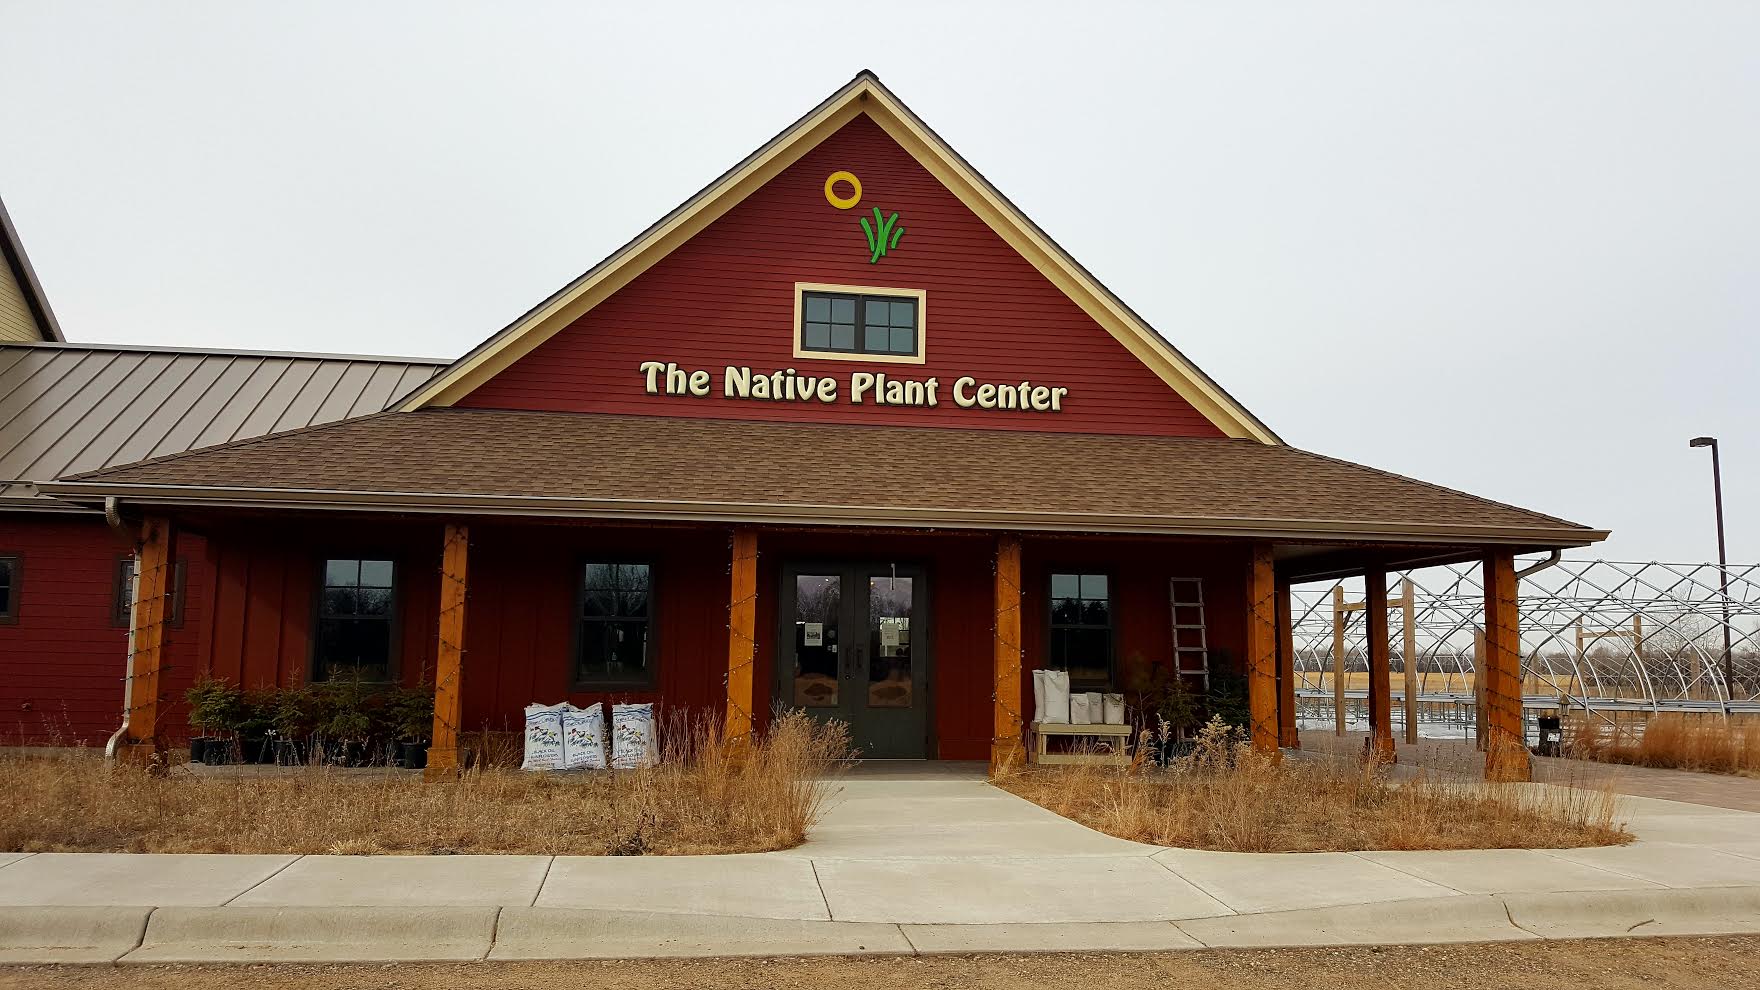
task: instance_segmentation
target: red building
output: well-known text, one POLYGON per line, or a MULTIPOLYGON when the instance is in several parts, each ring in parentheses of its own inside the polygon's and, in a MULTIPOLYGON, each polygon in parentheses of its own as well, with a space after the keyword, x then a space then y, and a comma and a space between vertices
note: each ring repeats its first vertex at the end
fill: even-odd
MULTIPOLYGON (((382 413, 79 473, 40 487, 65 503, 110 509, 138 530, 143 573, 128 735, 146 749, 166 731, 160 667, 192 642, 198 669, 251 684, 293 683, 342 671, 439 685, 431 771, 452 767, 459 728, 516 726, 525 703, 635 699, 721 711, 736 736, 782 703, 846 720, 867 756, 1012 760, 1021 745, 1025 668, 1063 667, 1079 685, 1116 686, 1131 663, 1174 663, 1176 626, 1202 625, 1206 640, 1187 659, 1246 677, 1258 744, 1295 743, 1286 602, 1289 582, 1339 574, 1374 574, 1425 563, 1483 559, 1490 578, 1487 653, 1494 727, 1518 729, 1513 555, 1597 542, 1605 532, 1289 447, 1064 252, 866 72, 652 227, 382 413), (215 588, 207 615, 167 624, 168 562, 192 534, 204 540, 215 588)), ((1377 726, 1387 722, 1384 663, 1377 726)))

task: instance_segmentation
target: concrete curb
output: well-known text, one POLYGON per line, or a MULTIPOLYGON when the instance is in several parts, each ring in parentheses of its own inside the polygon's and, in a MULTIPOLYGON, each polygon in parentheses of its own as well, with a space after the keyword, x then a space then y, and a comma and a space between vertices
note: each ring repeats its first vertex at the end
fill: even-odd
POLYGON ((468 961, 482 959, 493 945, 498 907, 222 907, 218 908, 165 908, 152 912, 139 948, 123 957, 122 963, 210 962, 359 962, 468 961))
POLYGON ((915 950, 896 925, 886 924, 765 919, 641 912, 509 907, 502 910, 495 943, 488 956, 489 960, 612 958, 706 957, 913 954, 915 950))
POLYGON ((1615 937, 1631 935, 1704 935, 1760 932, 1760 888, 1749 887, 1648 890, 1620 890, 1561 893, 1510 894, 1501 896, 1515 925, 1548 939, 1615 937))
POLYGON ((113 962, 140 944, 152 907, 0 907, 0 964, 97 963, 113 962))
POLYGON ((1210 918, 1175 922, 1176 926, 1205 946, 1214 948, 1408 944, 1533 940, 1540 937, 1513 925, 1502 901, 1482 894, 1456 896, 1210 918))

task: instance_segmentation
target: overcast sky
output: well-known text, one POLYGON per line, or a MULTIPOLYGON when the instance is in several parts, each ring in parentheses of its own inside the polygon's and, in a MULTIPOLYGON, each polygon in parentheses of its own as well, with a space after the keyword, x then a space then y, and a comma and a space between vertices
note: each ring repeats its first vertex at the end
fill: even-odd
POLYGON ((1702 433, 1722 438, 1731 560, 1760 559, 1760 3, 1678 3, 1096 4, 621 4, 603 14, 584 4, 2 2, 0 17, 0 188, 69 338, 88 341, 456 356, 595 263, 867 66, 1078 259, 1289 442, 1616 531, 1598 553, 1618 559, 1714 560, 1709 458, 1686 441, 1702 433))

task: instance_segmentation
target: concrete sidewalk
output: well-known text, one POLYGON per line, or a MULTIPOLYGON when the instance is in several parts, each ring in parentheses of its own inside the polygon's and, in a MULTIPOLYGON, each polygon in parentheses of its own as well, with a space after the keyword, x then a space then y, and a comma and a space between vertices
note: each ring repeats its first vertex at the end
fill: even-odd
POLYGON ((1632 846, 1583 850, 1270 854, 1234 854, 1154 847, 1101 835, 985 783, 980 766, 870 766, 849 781, 806 844, 780 853, 706 857, 386 856, 370 857, 81 854, 0 854, 0 962, 352 961, 1071 950, 1142 950, 1224 946, 1426 942, 1760 931, 1760 814, 1643 798, 1626 799, 1632 846))

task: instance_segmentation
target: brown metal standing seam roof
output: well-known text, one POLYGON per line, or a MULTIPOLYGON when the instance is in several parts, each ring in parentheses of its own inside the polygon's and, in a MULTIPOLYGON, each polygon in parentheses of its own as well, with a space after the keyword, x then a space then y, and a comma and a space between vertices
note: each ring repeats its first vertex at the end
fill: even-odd
POLYGON ((445 361, 414 358, 161 349, 109 345, 29 343, 0 345, 0 507, 67 507, 36 497, 32 484, 55 477, 378 412, 445 366, 445 361))
POLYGON ((1370 538, 1582 545, 1606 536, 1588 527, 1298 449, 1249 441, 764 422, 445 408, 387 413, 79 475, 50 488, 58 495, 114 493, 138 502, 248 504, 596 516, 964 526, 1370 538))

